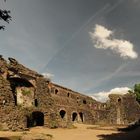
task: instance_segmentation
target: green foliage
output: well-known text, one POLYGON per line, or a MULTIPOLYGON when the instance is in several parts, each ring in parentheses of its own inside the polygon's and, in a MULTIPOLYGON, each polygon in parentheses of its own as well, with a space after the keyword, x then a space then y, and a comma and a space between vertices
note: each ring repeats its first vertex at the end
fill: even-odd
POLYGON ((22 94, 25 95, 30 95, 31 93, 31 91, 29 90, 22 90, 22 94))
POLYGON ((128 90, 129 95, 130 94, 134 94, 133 90, 128 90))
POLYGON ((140 84, 135 84, 134 88, 134 92, 140 92, 140 84))
POLYGON ((134 88, 134 92, 136 96, 137 101, 140 103, 140 84, 135 84, 134 88))
MULTIPOLYGON (((133 93, 135 94, 136 98, 136 99, 140 104, 140 82, 139 84, 135 84, 134 86, 134 90, 133 93)), ((133 91, 128 92, 131 93, 133 91)))

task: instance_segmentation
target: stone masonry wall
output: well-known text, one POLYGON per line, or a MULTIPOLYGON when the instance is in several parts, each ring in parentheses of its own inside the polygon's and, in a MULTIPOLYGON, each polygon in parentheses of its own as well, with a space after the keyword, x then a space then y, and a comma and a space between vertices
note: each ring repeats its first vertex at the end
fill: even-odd
POLYGON ((51 82, 38 73, 27 68, 14 59, 9 57, 10 64, 0 56, 0 128, 8 129, 13 130, 24 130, 24 129, 39 125, 53 128, 58 127, 66 127, 73 123, 98 124, 104 123, 105 124, 128 124, 137 120, 140 118, 140 105, 136 101, 135 97, 129 94, 123 95, 109 95, 110 100, 106 103, 102 103, 98 102, 90 97, 79 93, 51 82), (31 96, 27 95, 28 91, 24 96, 24 101, 25 103, 29 102, 31 104, 26 106, 21 104, 17 104, 17 96, 19 100, 20 99, 22 92, 20 92, 23 89, 30 90, 31 96), (21 94, 17 95, 19 93, 21 94))

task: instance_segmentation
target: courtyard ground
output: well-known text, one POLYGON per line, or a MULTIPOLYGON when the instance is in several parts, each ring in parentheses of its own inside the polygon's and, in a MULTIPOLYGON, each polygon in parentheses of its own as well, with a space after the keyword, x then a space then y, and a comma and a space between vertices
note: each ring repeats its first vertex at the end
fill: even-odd
MULTIPOLYGON (((121 132, 116 129, 117 128, 112 126, 110 127, 101 127, 90 125, 76 124, 75 126, 78 128, 68 129, 60 129, 62 128, 55 129, 51 129, 40 127, 38 127, 32 128, 30 131, 20 132, 0 131, 0 140, 10 140, 8 139, 2 139, 5 137, 7 138, 13 136, 25 136, 25 138, 26 140, 28 136, 34 136, 38 134, 39 136, 39 134, 48 136, 48 140, 133 140, 138 140, 140 137, 140 128, 135 128, 137 129, 127 132, 121 132)), ((19 140, 15 138, 14 138, 11 140, 19 140)))

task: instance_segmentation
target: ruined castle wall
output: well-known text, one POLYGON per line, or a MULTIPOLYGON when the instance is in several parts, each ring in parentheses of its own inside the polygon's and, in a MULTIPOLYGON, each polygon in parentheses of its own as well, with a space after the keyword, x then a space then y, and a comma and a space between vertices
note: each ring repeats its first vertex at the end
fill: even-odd
MULTIPOLYGON (((140 106, 136 100, 134 95, 129 94, 121 95, 115 94, 111 94, 113 95, 109 95, 110 100, 109 101, 107 104, 106 113, 106 118, 108 118, 104 120, 105 123, 114 124, 128 124, 133 122, 137 120, 139 120, 140 116, 140 106)), ((101 114, 100 116, 105 113, 99 113, 101 114)))
POLYGON ((46 81, 46 79, 39 77, 41 78, 37 78, 36 81, 36 87, 37 85, 35 92, 35 99, 39 100, 38 101, 38 105, 46 108, 47 106, 48 108, 53 106, 53 100, 51 98, 51 93, 50 95, 48 87, 47 84, 48 86, 48 81, 46 81))
POLYGON ((18 61, 12 58, 8 58, 10 62, 9 64, 9 68, 8 66, 9 70, 10 70, 14 72, 14 73, 23 74, 36 78, 37 77, 43 77, 43 76, 34 71, 29 69, 22 65, 23 64, 18 63, 18 61))
POLYGON ((140 105, 136 102, 135 97, 129 94, 123 95, 109 95, 110 100, 106 103, 102 103, 98 102, 90 97, 86 96, 67 88, 60 86, 56 84, 52 83, 41 75, 29 69, 18 63, 15 59, 11 58, 9 65, 0 55, 0 126, 4 127, 5 129, 20 130, 34 126, 45 126, 53 128, 58 127, 66 127, 75 122, 81 123, 92 124, 127 124, 135 121, 140 118, 140 105))
POLYGON ((74 123, 74 122, 85 123, 91 124, 94 123, 93 114, 89 111, 88 111, 92 104, 94 100, 93 99, 89 97, 78 93, 66 88, 60 86, 55 84, 53 84, 51 92, 51 95, 54 100, 54 101, 56 104, 56 108, 58 115, 58 120, 60 123, 58 124, 63 124, 63 125, 69 122, 74 123), (61 110, 65 115, 64 119, 62 114, 62 117, 61 114, 61 110))
POLYGON ((123 119, 124 123, 131 123, 135 121, 140 119, 140 106, 138 102, 136 101, 136 97, 133 95, 124 95, 122 99, 123 101, 122 100, 123 107, 123 111, 124 109, 123 114, 123 119))
MULTIPOLYGON (((89 106, 94 102, 92 101, 96 102, 95 100, 90 97, 79 93, 71 90, 67 88, 65 88, 61 86, 54 84, 53 83, 51 94, 54 95, 56 95, 62 98, 64 97, 66 100, 66 98, 71 100, 72 98, 74 102, 75 101, 78 106, 84 106, 82 105, 86 106, 89 106)), ((55 97, 57 96, 53 96, 55 97)))
POLYGON ((10 87, 10 83, 4 78, 0 75, 0 105, 11 106, 12 106, 14 105, 14 101, 13 94, 10 87))

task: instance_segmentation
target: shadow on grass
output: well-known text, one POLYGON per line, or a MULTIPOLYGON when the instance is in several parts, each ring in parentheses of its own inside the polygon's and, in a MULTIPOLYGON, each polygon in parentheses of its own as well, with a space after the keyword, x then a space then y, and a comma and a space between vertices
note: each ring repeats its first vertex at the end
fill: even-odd
POLYGON ((118 133, 106 134, 108 135, 104 134, 100 135, 97 136, 101 139, 99 140, 140 140, 140 125, 132 124, 134 125, 131 125, 125 128, 120 128, 118 129, 118 133))

